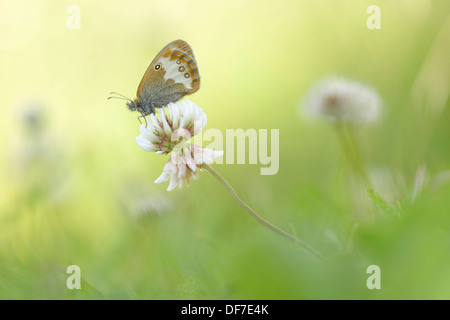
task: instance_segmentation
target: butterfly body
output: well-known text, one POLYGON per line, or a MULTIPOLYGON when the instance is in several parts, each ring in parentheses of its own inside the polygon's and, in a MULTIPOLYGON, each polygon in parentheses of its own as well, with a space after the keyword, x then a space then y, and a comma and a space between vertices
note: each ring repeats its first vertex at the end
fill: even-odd
POLYGON ((142 116, 146 116, 155 112, 155 109, 163 107, 172 102, 175 102, 181 99, 186 95, 194 93, 199 89, 200 81, 200 76, 193 52, 190 46, 184 40, 177 40, 170 43, 163 48, 153 60, 147 69, 138 87, 136 100, 127 102, 128 110, 140 112, 142 116))

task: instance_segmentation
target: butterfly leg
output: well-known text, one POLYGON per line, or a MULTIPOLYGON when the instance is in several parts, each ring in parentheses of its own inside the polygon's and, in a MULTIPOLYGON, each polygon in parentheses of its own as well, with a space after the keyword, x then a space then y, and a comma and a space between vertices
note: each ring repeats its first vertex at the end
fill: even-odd
POLYGON ((141 115, 137 117, 140 123, 142 124, 141 119, 139 118, 143 118, 145 122, 145 124, 146 128, 148 124, 147 123, 146 117, 141 113, 141 115))

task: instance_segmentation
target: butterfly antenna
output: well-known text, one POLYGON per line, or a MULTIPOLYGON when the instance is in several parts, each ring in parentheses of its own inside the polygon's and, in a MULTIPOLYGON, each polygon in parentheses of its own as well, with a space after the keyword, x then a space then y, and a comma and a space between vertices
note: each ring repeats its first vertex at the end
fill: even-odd
POLYGON ((118 95, 116 96, 110 96, 107 98, 108 100, 112 98, 120 99, 122 100, 131 101, 131 102, 133 101, 129 98, 119 93, 115 92, 110 92, 110 95, 118 95))
MULTIPOLYGON (((115 92, 110 92, 110 95, 118 95, 116 96, 110 96, 107 98, 108 100, 114 98, 129 101, 133 103, 134 103, 134 101, 127 97, 119 93, 115 92)), ((146 128, 148 124, 145 116, 141 111, 141 116, 138 117, 139 122, 142 124, 140 118, 143 118, 145 122, 145 124, 146 128)))

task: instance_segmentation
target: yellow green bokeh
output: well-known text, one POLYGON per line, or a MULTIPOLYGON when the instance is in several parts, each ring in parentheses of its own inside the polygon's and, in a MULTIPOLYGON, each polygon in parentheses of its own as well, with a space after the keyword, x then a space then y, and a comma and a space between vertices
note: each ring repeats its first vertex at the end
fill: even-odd
POLYGON ((228 1, 204 0, 152 1, 0 1, 0 78, 2 91, 0 129, 0 299, 450 299, 450 187, 449 177, 450 163, 450 2, 446 0, 228 1), (244 201, 273 224, 301 238, 330 259, 326 266, 305 250, 260 225, 236 204, 225 188, 206 171, 188 187, 167 192, 167 184, 154 184, 168 158, 141 150, 134 140, 140 131, 136 114, 128 112, 122 100, 106 100, 111 90, 133 98, 145 69, 162 47, 174 39, 185 39, 193 48, 202 77, 200 90, 188 98, 203 109, 208 117, 207 128, 226 129, 279 129, 280 165, 277 175, 260 175, 261 165, 217 164, 213 166, 231 183, 244 201), (299 108, 311 85, 332 74, 371 84, 383 99, 383 115, 376 124, 356 131, 365 167, 374 179, 374 194, 357 189, 332 126, 305 118, 299 108), (77 264, 82 270, 82 290, 71 290, 66 288, 66 267, 77 264), (380 266, 382 290, 369 290, 366 286, 368 265, 380 266), (381 29, 369 30, 367 6, 376 4, 381 10, 381 29), (80 29, 67 28, 71 4, 80 8, 80 29))

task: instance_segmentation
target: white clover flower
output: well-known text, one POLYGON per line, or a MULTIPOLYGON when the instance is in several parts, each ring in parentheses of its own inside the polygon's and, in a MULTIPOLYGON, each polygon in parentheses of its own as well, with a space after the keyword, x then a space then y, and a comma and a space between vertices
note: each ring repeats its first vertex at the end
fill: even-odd
POLYGON ((170 191, 174 189, 178 184, 179 189, 186 183, 188 186, 190 177, 197 181, 198 177, 198 169, 202 169, 201 164, 208 164, 212 163, 214 158, 218 157, 223 155, 223 151, 216 151, 205 148, 202 148, 194 144, 186 144, 182 150, 176 150, 171 153, 170 158, 165 166, 161 175, 154 183, 160 183, 166 181, 170 178, 170 182, 167 190, 170 191))
POLYGON ((136 141, 143 150, 150 152, 155 152, 158 154, 167 154, 171 152, 175 146, 182 142, 186 141, 203 130, 206 125, 207 119, 206 114, 193 102, 186 100, 186 101, 175 103, 169 103, 166 107, 159 109, 159 117, 155 114, 151 114, 147 125, 142 124, 140 128, 141 135, 136 138, 136 141))
POLYGON ((161 175, 154 183, 159 183, 170 180, 168 191, 172 190, 177 186, 180 188, 187 183, 188 186, 190 177, 198 178, 198 169, 202 168, 202 164, 211 164, 215 158, 223 155, 223 151, 216 151, 205 148, 186 142, 195 135, 201 132, 206 125, 207 119, 206 115, 200 107, 188 100, 176 103, 170 103, 167 107, 159 109, 158 116, 152 113, 146 127, 143 123, 140 128, 141 135, 136 138, 136 142, 144 151, 155 152, 161 155, 170 153, 170 158, 165 166, 161 175))
POLYGON ((358 82, 354 82, 339 78, 333 78, 325 80, 310 90, 304 102, 305 112, 314 117, 326 119, 332 122, 343 122, 351 124, 367 124, 372 122, 377 119, 380 113, 381 103, 381 99, 378 94, 373 88, 358 82))

